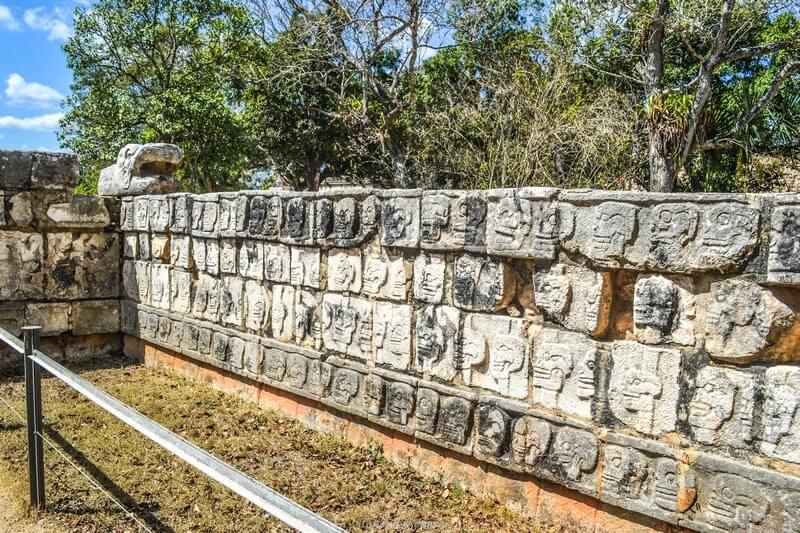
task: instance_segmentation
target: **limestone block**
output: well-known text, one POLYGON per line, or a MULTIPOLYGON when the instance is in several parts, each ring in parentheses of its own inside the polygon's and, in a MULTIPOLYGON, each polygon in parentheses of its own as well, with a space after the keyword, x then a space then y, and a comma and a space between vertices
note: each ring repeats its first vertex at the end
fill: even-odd
MULTIPOLYGON (((412 415, 415 403, 415 381, 401 381, 391 380, 371 373, 367 378, 366 389, 370 389, 370 378, 372 382, 372 388, 374 392, 376 383, 382 387, 383 397, 382 405, 378 404, 380 412, 377 416, 370 416, 370 419, 379 418, 381 424, 394 428, 402 432, 413 435, 414 429, 412 415)), ((374 411, 375 402, 372 403, 373 409, 369 411, 371 415, 374 411)), ((392 378, 400 378, 397 374, 392 374, 392 378)))
POLYGON ((72 330, 73 335, 84 335, 110 333, 117 333, 120 329, 120 306, 118 300, 101 300, 95 301, 72 302, 71 318, 72 330))
POLYGON ((71 307, 69 303, 36 303, 26 305, 25 320, 26 325, 38 326, 42 326, 41 336, 55 336, 70 331, 70 315, 71 307))
POLYGON ((384 197, 381 215, 381 242, 382 246, 416 248, 420 241, 420 195, 418 191, 393 191, 389 195, 384 197))
POLYGON ((160 309, 169 310, 171 293, 170 284, 170 267, 167 265, 155 264, 151 264, 150 269, 151 290, 150 293, 150 304, 154 307, 160 309))
POLYGON ((239 253, 239 274, 250 279, 264 280, 265 264, 265 255, 263 242, 249 239, 241 242, 239 253))
POLYGON ((292 341, 295 329, 295 291, 294 287, 282 285, 273 285, 272 292, 271 327, 273 339, 284 341, 292 341))
POLYGON ((752 437, 755 387, 753 375, 731 369, 706 366, 698 374, 695 380, 695 390, 689 405, 688 422, 695 441, 705 444, 742 448, 747 447, 752 437))
POLYGON ((206 194, 194 196, 192 203, 191 228, 191 232, 193 236, 215 238, 219 236, 219 198, 218 194, 206 194))
POLYGON ((142 232, 137 234, 139 243, 139 258, 145 260, 151 260, 151 239, 149 233, 142 232))
POLYGON ((123 198, 120 203, 120 230, 128 232, 135 230, 134 207, 134 198, 123 198))
POLYGON ((667 203, 654 206, 648 217, 649 239, 647 258, 648 263, 667 269, 675 265, 688 262, 690 250, 689 246, 695 239, 698 233, 700 214, 699 206, 689 203, 667 203))
POLYGON ((694 345, 695 341, 694 324, 695 314, 694 286, 691 278, 679 276, 643 275, 638 278, 635 286, 633 315, 634 333, 639 341, 648 344, 672 343, 684 345, 694 345))
POLYGON ((114 298, 119 296, 120 247, 119 242, 119 235, 107 233, 48 233, 47 238, 47 250, 46 269, 48 273, 47 282, 47 295, 52 298, 77 299, 100 298, 114 298))
POLYGON ((542 419, 530 416, 522 416, 511 422, 510 457, 511 461, 525 470, 530 471, 546 457, 552 441, 553 429, 550 423, 542 419))
POLYGON ((125 233, 123 236, 123 257, 126 259, 137 259, 138 257, 139 251, 138 234, 134 233, 125 233))
POLYGON ((711 356, 717 359, 738 363, 743 363, 753 360, 766 351, 775 341, 793 322, 794 313, 787 305, 775 297, 771 291, 751 282, 733 279, 716 282, 711 285, 706 323, 705 342, 706 349, 711 356))
POLYGON ((657 435, 674 430, 676 421, 681 363, 680 351, 647 346, 630 341, 617 341, 613 343, 612 356, 613 365, 609 387, 608 401, 612 412, 621 422, 643 433, 650 435, 657 435))
POLYGON ((548 260, 554 259, 561 243, 573 233, 575 224, 572 206, 553 201, 557 193, 557 189, 543 188, 525 188, 527 189, 489 191, 488 196, 489 200, 487 224, 487 249, 490 254, 548 260))
POLYGON ((31 185, 31 174, 33 165, 34 153, 27 151, 5 150, 0 150, 0 188, 11 189, 28 189, 31 185))
POLYGON ((328 259, 328 290, 340 292, 352 292, 356 293, 361 290, 362 282, 362 273, 361 250, 357 249, 333 249, 329 252, 328 259))
POLYGON ((191 297, 192 287, 192 281, 191 274, 185 271, 174 269, 170 269, 170 311, 182 314, 190 314, 192 307, 191 297))
POLYGON ((219 272, 223 274, 238 274, 237 266, 238 264, 237 257, 239 254, 239 250, 235 239, 222 239, 218 241, 215 241, 219 243, 219 272))
MULTIPOLYGON (((8 212, 11 222, 18 226, 28 226, 33 222, 34 218, 32 207, 32 196, 30 192, 25 191, 13 195, 9 200, 10 208, 8 212)), ((65 204, 55 204, 63 206, 65 204)), ((51 206, 51 209, 55 206, 51 206)))
POLYGON ((314 218, 314 202, 304 197, 284 198, 283 221, 283 225, 281 231, 281 241, 292 244, 312 244, 312 229, 314 218))
POLYGON ((154 143, 150 144, 128 144, 120 150, 115 164, 106 168, 101 171, 98 183, 98 193, 102 196, 127 196, 147 194, 163 194, 177 192, 180 188, 180 182, 173 176, 183 160, 183 154, 177 146, 169 144, 154 143))
POLYGON ((320 245, 327 244, 328 240, 332 238, 334 229, 334 203, 331 199, 325 198, 321 198, 316 201, 315 206, 315 213, 316 215, 313 228, 313 236, 316 242, 320 245))
POLYGON ((308 287, 318 289, 320 288, 320 270, 321 256, 318 248, 296 246, 291 248, 291 258, 290 281, 292 285, 308 287))
POLYGON ((338 199, 334 202, 328 199, 318 200, 315 204, 315 208, 322 210, 316 213, 315 234, 318 242, 323 245, 331 245, 344 248, 358 246, 374 235, 378 228, 380 213, 380 203, 376 196, 370 195, 364 198, 346 197, 338 199))
POLYGON ((493 315, 470 313, 465 316, 463 332, 463 344, 461 353, 456 355, 454 360, 456 368, 460 370, 465 384, 492 390, 502 395, 525 400, 528 395, 529 373, 529 345, 525 323, 523 319, 493 315))
POLYGON ((375 350, 375 363, 387 365, 400 370, 407 370, 411 361, 411 345, 412 307, 408 305, 402 305, 385 302, 376 302, 373 317, 373 346, 375 350))
POLYGON ((362 276, 362 288, 364 293, 370 296, 384 298, 402 302, 406 301, 408 293, 408 287, 413 277, 413 267, 402 255, 383 250, 379 253, 370 253, 364 257, 364 268, 362 276))
POLYGON ((219 242, 212 239, 192 238, 192 255, 194 263, 199 271, 215 275, 219 274, 220 260, 220 251, 219 242))
POLYGON ((345 412, 361 416, 366 416, 366 409, 367 397, 365 387, 366 374, 347 364, 347 362, 333 358, 330 394, 322 398, 322 402, 345 412))
POLYGON ((43 266, 43 239, 41 234, 27 233, 12 231, 0 231, 0 300, 8 301, 41 298, 44 294, 45 276, 43 266))
POLYGON ((421 244, 422 248, 448 250, 484 251, 486 246, 486 225, 488 208, 486 200, 483 194, 479 192, 469 192, 438 191, 434 192, 425 192, 422 199, 421 244))
POLYGON ((457 258, 454 265, 453 296, 454 305, 466 310, 479 311, 497 311, 506 307, 513 299, 516 289, 515 279, 504 263, 483 257, 464 255, 457 258))
POLYGON ((192 298, 192 313, 196 318, 203 319, 213 322, 216 322, 219 316, 220 302, 220 285, 218 279, 200 272, 194 284, 192 298))
POLYGON ((444 256, 421 253, 416 259, 414 263, 414 297, 417 301, 434 304, 442 303, 444 294, 446 262, 444 256))
POLYGON ((282 224, 282 198, 276 195, 272 196, 258 195, 250 199, 249 213, 248 232, 250 236, 263 238, 271 240, 276 240, 280 235, 280 231, 282 224))
POLYGON ((601 264, 617 265, 625 256, 629 250, 638 228, 638 207, 631 204, 619 202, 603 202, 590 209, 579 211, 577 225, 583 232, 579 232, 582 253, 588 257, 597 261, 601 264))
POLYGON ((323 298, 322 320, 324 345, 328 349, 347 354, 362 360, 366 360, 372 356, 373 321, 372 312, 372 304, 367 300, 330 293, 326 293, 323 298))
POLYGON ((190 234, 192 227, 192 222, 193 210, 192 203, 193 199, 191 195, 185 194, 178 194, 176 195, 170 195, 169 199, 171 211, 171 221, 170 232, 173 234, 190 234))
POLYGON ((150 219, 149 224, 150 231, 164 233, 168 231, 171 225, 171 206, 168 198, 161 196, 159 197, 150 197, 148 210, 150 219))
POLYGON ((150 256, 153 261, 166 262, 170 262, 171 257, 170 242, 170 236, 165 234, 152 234, 150 245, 150 256))
POLYGON ((731 203, 718 205, 706 210, 702 221, 699 253, 696 259, 696 266, 705 270, 727 270, 731 264, 736 264, 747 256, 758 244, 760 214, 757 210, 747 206, 731 203))
POLYGON ((170 255, 170 264, 176 267, 186 269, 191 269, 194 264, 192 250, 192 239, 189 235, 171 234, 170 255))
POLYGON ((768 262, 768 282, 792 285, 800 285, 800 205, 778 205, 773 211, 771 221, 770 246, 768 262))
POLYGON ((440 386, 427 382, 420 382, 417 394, 414 424, 416 429, 415 436, 421 439, 433 442, 462 453, 470 453, 473 428, 474 401, 462 395, 456 390, 440 386))
POLYGON ((266 287, 262 282, 253 280, 247 280, 244 287, 245 311, 244 315, 246 328, 258 334, 262 333, 265 329, 268 323, 271 306, 271 299, 266 287))
POLYGON ((800 464, 800 417, 798 417, 798 407, 800 407, 800 368, 791 366, 779 365, 767 369, 764 380, 765 401, 763 407, 762 429, 759 445, 760 451, 765 455, 800 464))
POLYGON ((318 350, 322 348, 323 337, 322 314, 322 308, 320 299, 313 292, 306 290, 296 290, 295 319, 295 341, 302 346, 318 350))
POLYGON ((229 353, 228 346, 230 337, 222 332, 214 331, 213 330, 211 338, 211 355, 217 362, 227 362, 229 353))
POLYGON ((265 276, 267 280, 280 283, 290 283, 290 250, 288 246, 281 244, 267 244, 265 247, 265 276))
POLYGON ((537 340, 535 358, 533 365, 533 401, 551 409, 556 409, 568 414, 588 419, 592 419, 592 406, 597 389, 598 380, 596 373, 598 362, 598 345, 585 335, 553 329, 544 329, 537 340))
POLYGON ((140 302, 146 305, 150 303, 151 284, 150 279, 150 270, 151 264, 146 261, 124 261, 123 266, 123 282, 124 292, 127 298, 140 302))
POLYGON ((244 316, 244 280, 236 276, 223 276, 220 281, 220 319, 222 323, 239 327, 243 326, 244 316))
POLYGON ((446 306, 436 306, 430 305, 418 309, 415 313, 415 343, 414 352, 416 356, 414 363, 414 369, 450 381, 457 373, 456 353, 461 313, 457 308, 446 306))
POLYGON ((144 232, 149 231, 149 224, 150 220, 149 211, 149 197, 138 197, 133 200, 133 214, 134 230, 144 232))
POLYGON ((246 220, 248 199, 244 194, 233 193, 232 194, 220 195, 219 204, 219 229, 221 237, 234 237, 242 233, 246 228, 245 224, 246 220))
POLYGON ((420 246, 425 249, 444 250, 460 249, 464 244, 456 242, 453 232, 453 224, 455 216, 453 203, 458 194, 446 194, 440 191, 424 191, 421 199, 420 228, 420 246))
MULTIPOLYGON (((61 227, 100 228, 108 226, 111 221, 110 215, 102 198, 87 196, 76 196, 68 203, 52 204, 48 207, 47 216, 52 222, 61 227)), ((34 217, 30 214, 26 214, 23 218, 30 220, 34 217)), ((16 219, 12 208, 12 217, 16 219)))
POLYGON ((582 266, 559 264, 554 264, 547 267, 537 267, 534 272, 533 281, 534 296, 536 305, 546 318, 569 329, 582 332, 594 336, 601 335, 608 329, 612 304, 612 290, 611 274, 603 271, 597 272, 582 266))
POLYGON ((79 177, 79 164, 77 155, 44 151, 33 152, 33 163, 31 173, 31 188, 36 189, 64 189, 71 190, 77 185, 79 177))

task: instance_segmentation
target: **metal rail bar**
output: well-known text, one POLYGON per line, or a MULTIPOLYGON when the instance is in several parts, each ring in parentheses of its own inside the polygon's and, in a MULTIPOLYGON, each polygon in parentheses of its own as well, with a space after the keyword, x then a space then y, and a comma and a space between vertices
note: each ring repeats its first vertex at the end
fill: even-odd
MULTIPOLYGON (((278 519, 301 532, 345 532, 339 527, 250 477, 172 432, 78 376, 37 349, 32 347, 29 355, 25 355, 26 369, 30 366, 36 370, 41 367, 116 418, 210 477, 278 519)), ((0 340, 20 353, 28 353, 27 346, 0 326, 0 340)), ((41 403, 28 411, 29 435, 31 432, 31 414, 41 416, 41 403)), ((31 496, 34 504, 34 473, 31 469, 31 496)), ((41 402, 41 391, 34 378, 30 388, 38 388, 38 398, 41 402)), ((29 459, 35 455, 29 439, 29 459)), ((36 394, 28 393, 28 382, 26 377, 26 395, 31 394, 36 401, 36 394)), ((39 440, 42 434, 40 417, 38 432, 39 440)), ((43 471, 41 496, 44 503, 43 471)), ((33 372, 30 377, 36 378, 33 372)))

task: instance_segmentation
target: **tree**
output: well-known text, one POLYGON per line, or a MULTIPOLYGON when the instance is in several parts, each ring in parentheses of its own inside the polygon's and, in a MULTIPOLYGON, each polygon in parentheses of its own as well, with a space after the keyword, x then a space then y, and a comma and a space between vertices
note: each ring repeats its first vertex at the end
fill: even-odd
POLYGON ((645 107, 649 138, 648 155, 650 170, 650 189, 661 191, 672 191, 681 172, 689 173, 697 157, 707 157, 707 153, 741 146, 751 129, 791 87, 800 69, 800 25, 791 10, 792 2, 776 0, 692 0, 678 3, 670 0, 626 0, 582 1, 565 3, 573 12, 582 14, 587 45, 581 48, 580 63, 613 83, 636 87, 645 107), (731 106, 730 94, 745 91, 752 97, 747 107, 731 106), (738 107, 735 117, 723 131, 713 119, 733 110, 738 107))
POLYGON ((75 14, 75 32, 64 47, 74 78, 59 136, 62 144, 79 155, 84 166, 83 191, 90 192, 95 187, 99 169, 115 160, 119 149, 129 142, 165 142, 177 144, 184 150, 185 160, 179 175, 187 189, 209 191, 242 186, 250 143, 238 105, 240 90, 231 74, 245 48, 251 33, 251 20, 247 11, 233 0, 101 0, 89 9, 78 9, 75 14))

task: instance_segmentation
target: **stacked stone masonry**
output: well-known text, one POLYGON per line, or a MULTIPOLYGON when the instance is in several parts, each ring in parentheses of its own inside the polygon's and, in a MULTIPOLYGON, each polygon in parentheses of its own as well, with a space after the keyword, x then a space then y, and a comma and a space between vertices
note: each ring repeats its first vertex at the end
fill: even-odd
MULTIPOLYGON (((42 325, 45 349, 55 357, 72 358, 101 355, 120 350, 119 323, 120 239, 114 219, 119 211, 118 200, 72 196, 78 180, 78 165, 75 156, 55 153, 0 151, 0 325, 17 335, 24 324, 42 325)), ((0 365, 18 364, 20 359, 4 352, 0 365)))
POLYGON ((699 531, 795 531, 800 523, 800 195, 671 195, 529 188, 480 192, 342 189, 317 193, 255 192, 127 197, 121 200, 124 299, 120 315, 124 332, 207 363, 521 475, 548 480, 619 507, 699 531))

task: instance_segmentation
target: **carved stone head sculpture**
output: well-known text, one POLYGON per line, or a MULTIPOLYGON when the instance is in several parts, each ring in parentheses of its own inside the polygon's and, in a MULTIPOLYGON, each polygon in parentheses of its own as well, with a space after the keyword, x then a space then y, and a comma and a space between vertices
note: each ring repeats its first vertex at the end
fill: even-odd
POLYGON ((128 196, 148 194, 165 194, 180 191, 180 182, 173 176, 183 160, 183 153, 176 145, 155 143, 153 144, 128 144, 120 150, 115 164, 102 170, 98 183, 98 194, 102 196, 128 196))
POLYGON ((550 424, 543 420, 527 416, 523 416, 515 421, 513 428, 511 446, 512 456, 516 464, 532 466, 536 464, 538 460, 546 454, 550 444, 552 433, 550 424))

